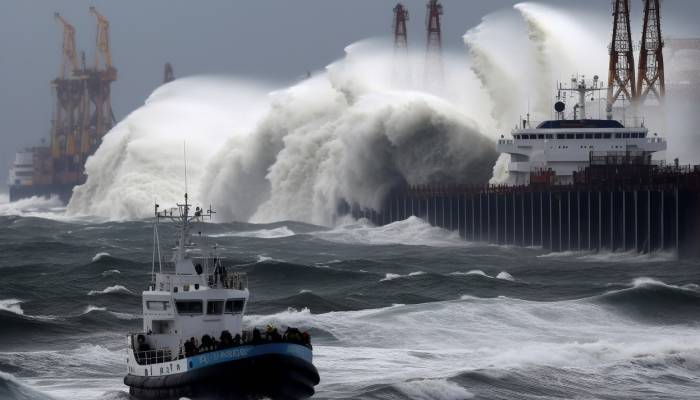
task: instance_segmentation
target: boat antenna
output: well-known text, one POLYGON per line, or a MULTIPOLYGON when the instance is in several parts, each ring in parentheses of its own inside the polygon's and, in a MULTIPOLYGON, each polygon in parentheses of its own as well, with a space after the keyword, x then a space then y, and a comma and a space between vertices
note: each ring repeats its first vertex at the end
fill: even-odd
POLYGON ((187 164, 186 145, 186 139, 183 139, 183 146, 184 166, 185 171, 184 169, 185 187, 185 198, 187 198, 188 189, 187 174, 187 164))

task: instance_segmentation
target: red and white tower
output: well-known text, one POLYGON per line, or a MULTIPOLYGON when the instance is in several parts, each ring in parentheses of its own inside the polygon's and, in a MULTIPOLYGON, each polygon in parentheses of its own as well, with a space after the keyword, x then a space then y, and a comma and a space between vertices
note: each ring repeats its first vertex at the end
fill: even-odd
POLYGON ((613 119, 613 107, 618 100, 624 100, 631 101, 637 98, 636 84, 634 66, 634 59, 631 35, 629 9, 629 4, 628 0, 614 0, 613 19, 613 28, 612 41, 610 47, 610 56, 608 82, 608 88, 607 105, 606 110, 608 119, 613 119))
POLYGON ((443 13, 443 8, 438 0, 429 0, 427 7, 426 22, 427 34, 425 78, 427 83, 441 83, 443 78, 442 52, 441 29, 441 16, 443 13))
POLYGON ((407 34, 406 23, 409 19, 409 14, 405 7, 399 2, 393 9, 394 16, 393 23, 394 43, 394 47, 395 51, 401 51, 406 52, 408 47, 407 38, 407 34))
POLYGON ((663 50, 663 42, 661 33, 659 0, 645 0, 644 19, 642 38, 640 45, 638 76, 637 87, 637 93, 640 105, 644 103, 650 95, 659 103, 661 103, 665 94, 665 84, 663 50))

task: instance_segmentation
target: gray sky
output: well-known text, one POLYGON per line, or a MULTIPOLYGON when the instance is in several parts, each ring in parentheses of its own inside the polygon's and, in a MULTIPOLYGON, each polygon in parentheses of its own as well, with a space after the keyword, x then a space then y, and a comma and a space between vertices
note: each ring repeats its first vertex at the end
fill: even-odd
MULTIPOLYGON (((49 82, 58 75, 60 60, 61 28, 53 18, 53 12, 58 11, 76 27, 78 47, 86 52, 89 61, 94 51, 95 23, 87 8, 94 4, 110 21, 113 59, 120 78, 113 86, 113 107, 118 120, 138 107, 161 81, 165 61, 172 62, 178 77, 212 72, 254 77, 284 84, 300 77, 310 70, 317 70, 342 56, 344 47, 358 40, 391 34, 392 9, 396 1, 376 0, 261 0, 247 1, 123 0, 115 1, 53 0, 34 1, 20 0, 4 0, 0 16, 0 150, 0 191, 5 191, 6 169, 18 148, 38 143, 39 139, 49 137, 52 102, 49 82)), ((441 0, 444 6, 443 39, 446 47, 463 48, 461 36, 489 13, 516 4, 516 0, 441 0)), ((665 0, 664 17, 671 20, 678 31, 692 32, 696 23, 692 20, 700 15, 700 0, 665 0)), ((408 28, 410 46, 424 46, 425 0, 404 0, 411 17, 408 28)), ((585 5, 610 9, 610 0, 584 0, 585 5)), ((572 0, 547 0, 554 4, 583 4, 572 0)), ((641 1, 631 0, 637 13, 641 13, 641 1)))

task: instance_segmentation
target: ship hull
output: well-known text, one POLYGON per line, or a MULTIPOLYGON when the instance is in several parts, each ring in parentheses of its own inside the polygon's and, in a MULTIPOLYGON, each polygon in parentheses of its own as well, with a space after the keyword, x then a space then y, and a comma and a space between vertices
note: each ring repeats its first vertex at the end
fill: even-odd
POLYGON ((42 197, 49 198, 52 196, 57 196, 63 204, 67 204, 71 197, 74 185, 70 184, 47 184, 43 185, 9 185, 9 200, 13 202, 21 199, 35 197, 42 197))
MULTIPOLYGON (((130 387, 130 396, 140 400, 160 399, 178 399, 182 397, 193 399, 252 399, 265 398, 290 400, 295 399, 306 399, 314 395, 314 387, 319 381, 319 375, 310 358, 312 352, 304 346, 292 344, 267 344, 255 346, 243 346, 255 350, 243 352, 251 355, 242 357, 234 356, 230 360, 220 354, 226 350, 203 354, 186 359, 187 371, 179 373, 156 376, 140 376, 128 374, 123 381, 130 387)), ((156 364, 156 369, 161 368, 156 364)))

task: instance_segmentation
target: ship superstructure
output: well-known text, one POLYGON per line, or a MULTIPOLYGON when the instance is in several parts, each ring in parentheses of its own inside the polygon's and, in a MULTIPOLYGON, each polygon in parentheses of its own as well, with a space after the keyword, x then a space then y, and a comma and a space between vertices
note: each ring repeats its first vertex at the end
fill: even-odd
POLYGON ((595 155, 611 155, 624 156, 635 155, 637 159, 650 163, 652 154, 666 149, 667 143, 658 133, 651 134, 645 126, 626 127, 619 121, 604 119, 589 119, 586 110, 587 94, 605 89, 598 87, 597 75, 592 84, 588 84, 585 79, 572 78, 572 86, 568 88, 559 87, 559 98, 562 98, 562 92, 569 91, 577 94, 577 102, 573 108, 572 119, 565 119, 565 103, 559 100, 555 106, 557 119, 542 122, 533 127, 529 120, 524 120, 522 126, 511 131, 511 138, 500 137, 497 144, 497 151, 511 155, 507 169, 511 184, 520 185, 527 185, 533 180, 540 184, 543 178, 550 184, 572 184, 576 173, 583 171, 590 165, 591 157, 595 155))

